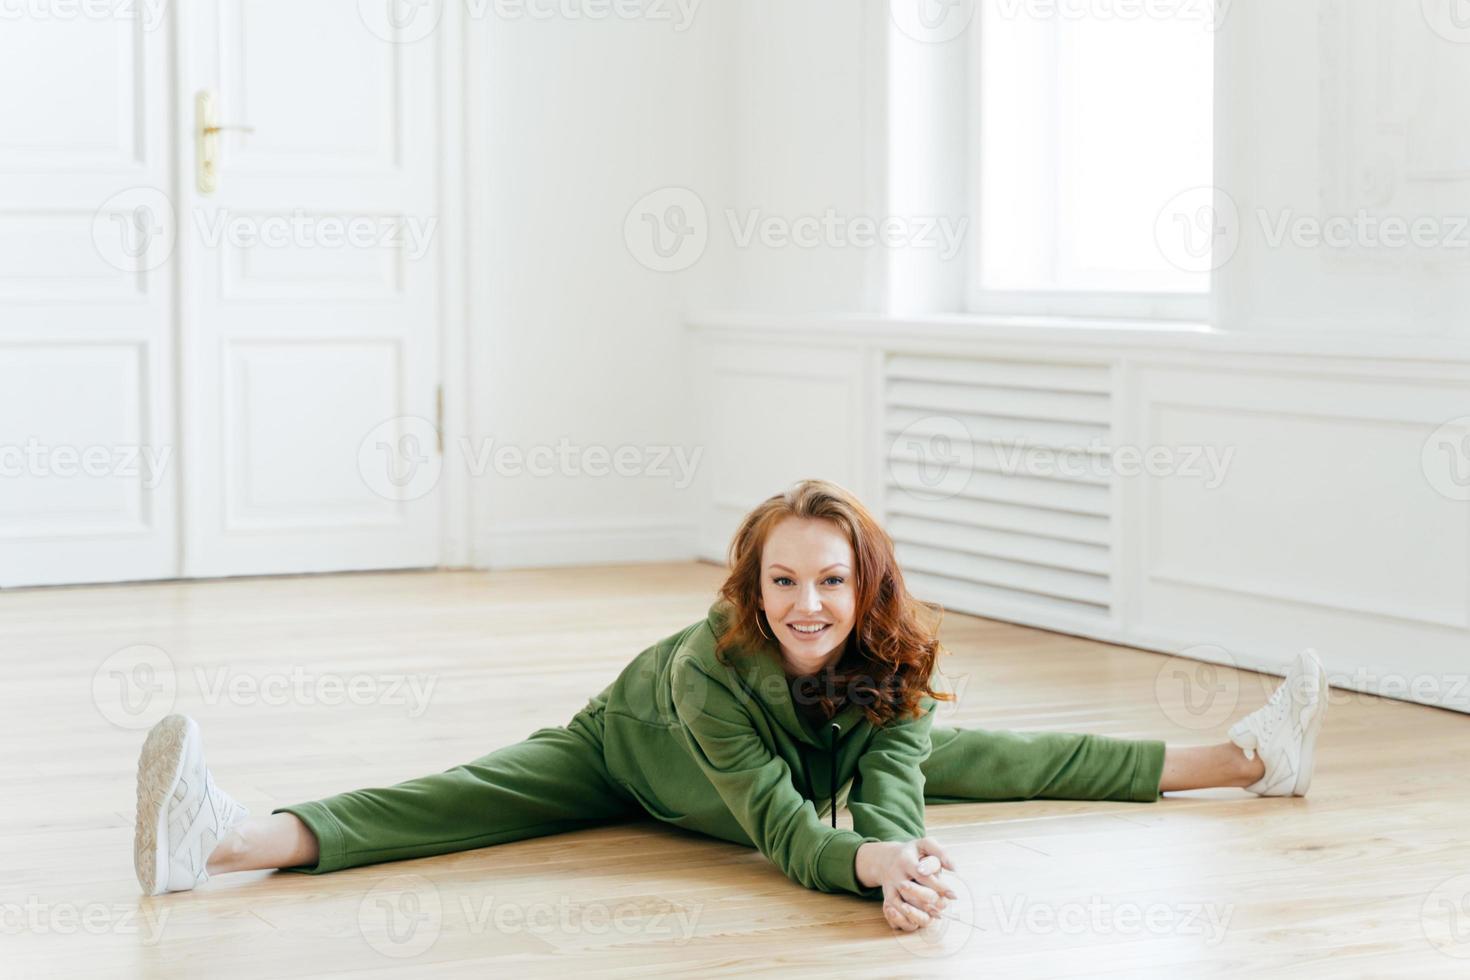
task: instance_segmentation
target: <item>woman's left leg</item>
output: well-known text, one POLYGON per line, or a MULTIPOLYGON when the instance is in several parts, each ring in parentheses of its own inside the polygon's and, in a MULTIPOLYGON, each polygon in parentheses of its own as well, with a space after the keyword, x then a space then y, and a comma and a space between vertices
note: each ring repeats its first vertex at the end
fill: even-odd
POLYGON ((1048 732, 1026 733, 935 726, 931 732, 931 753, 920 768, 925 778, 925 799, 931 803, 1016 800, 1041 798, 1148 802, 1158 798, 1165 768, 1166 748, 1162 741, 1117 739, 1096 735, 1048 732))
POLYGON ((1263 796, 1305 795, 1312 779, 1316 743, 1328 702, 1328 685, 1324 667, 1314 652, 1306 650, 1294 659, 1285 677, 1265 705, 1236 722, 1229 731, 1230 741, 1209 746, 1169 747, 1157 740, 1126 740, 1093 735, 1053 733, 1021 733, 934 727, 931 734, 932 753, 923 765, 926 801, 934 803, 1042 798, 1092 800, 1153 801, 1161 792, 1216 787, 1242 787, 1263 796))

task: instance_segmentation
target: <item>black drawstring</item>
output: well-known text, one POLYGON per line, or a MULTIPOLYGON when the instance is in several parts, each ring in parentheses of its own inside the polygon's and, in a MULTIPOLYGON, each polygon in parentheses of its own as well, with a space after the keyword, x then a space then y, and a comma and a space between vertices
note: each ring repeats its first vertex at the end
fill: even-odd
POLYGON ((833 829, 837 829, 836 806, 837 778, 836 739, 840 732, 840 725, 833 721, 830 725, 831 736, 829 748, 831 798, 831 821, 833 829))

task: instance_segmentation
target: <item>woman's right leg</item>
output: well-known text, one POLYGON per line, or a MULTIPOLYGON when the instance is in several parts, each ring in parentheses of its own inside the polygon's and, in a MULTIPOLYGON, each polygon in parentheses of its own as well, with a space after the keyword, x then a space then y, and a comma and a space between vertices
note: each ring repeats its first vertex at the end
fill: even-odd
POLYGON ((283 868, 316 865, 319 857, 318 839, 301 819, 288 812, 278 812, 262 818, 249 818, 231 830, 216 846, 208 858, 206 867, 210 875, 240 871, 283 868))
POLYGON ((593 703, 564 726, 539 729, 522 742, 506 746, 472 762, 389 787, 360 789, 317 801, 278 808, 261 822, 241 824, 222 842, 228 845, 220 856, 221 871, 275 867, 311 873, 466 850, 582 828, 644 814, 636 800, 609 776, 602 753, 603 717, 600 704, 593 703))

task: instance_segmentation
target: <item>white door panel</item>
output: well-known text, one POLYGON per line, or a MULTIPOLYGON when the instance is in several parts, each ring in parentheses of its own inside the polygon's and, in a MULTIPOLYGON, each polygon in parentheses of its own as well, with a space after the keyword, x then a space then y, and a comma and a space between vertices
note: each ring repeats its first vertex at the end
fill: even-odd
POLYGON ((0 586, 129 580, 174 576, 178 569, 173 383, 172 157, 168 130, 171 25, 137 10, 108 17, 48 16, 5 18, 0 38, 0 191, 0 586))
POLYGON ((181 233, 186 468, 185 574, 205 576, 434 565, 438 560, 437 498, 431 487, 400 493, 363 467, 387 467, 393 446, 437 454, 432 438, 413 440, 414 418, 434 421, 437 372, 436 125, 435 38, 412 44, 389 44, 365 28, 355 3, 304 4, 275 0, 213 0, 180 10, 186 46, 177 111, 192 122, 197 92, 213 92, 221 124, 253 127, 220 133, 217 188, 210 194, 197 190, 193 139, 181 147, 185 228, 181 233))

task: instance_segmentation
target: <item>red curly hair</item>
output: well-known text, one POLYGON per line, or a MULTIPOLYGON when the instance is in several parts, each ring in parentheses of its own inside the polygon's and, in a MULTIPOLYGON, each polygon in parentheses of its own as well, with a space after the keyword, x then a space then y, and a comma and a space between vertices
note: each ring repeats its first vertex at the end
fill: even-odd
POLYGON ((773 528, 788 517, 830 520, 844 533, 853 551, 856 598, 855 624, 840 660, 830 670, 829 682, 815 700, 826 719, 833 718, 844 702, 862 703, 869 722, 880 727, 893 719, 921 715, 919 701, 925 696, 944 701, 955 701, 954 695, 931 687, 942 645, 936 640, 943 607, 910 597, 895 557, 892 540, 864 505, 851 492, 829 481, 808 478, 763 501, 745 517, 729 544, 729 574, 718 592, 729 607, 715 650, 723 664, 726 651, 742 649, 769 656, 773 643, 760 626, 761 562, 764 545, 773 528))

